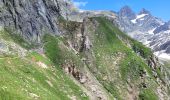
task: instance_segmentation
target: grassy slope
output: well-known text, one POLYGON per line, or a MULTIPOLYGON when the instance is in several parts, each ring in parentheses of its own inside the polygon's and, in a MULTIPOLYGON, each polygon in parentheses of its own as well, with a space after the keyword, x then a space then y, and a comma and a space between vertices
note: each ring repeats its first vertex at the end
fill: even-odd
MULTIPOLYGON (((102 83, 106 90, 112 94, 115 98, 122 99, 123 95, 127 95, 123 91, 127 91, 127 87, 126 83, 130 78, 130 83, 135 84, 135 86, 140 88, 141 83, 142 84, 140 79, 140 75, 142 71, 147 70, 147 73, 151 76, 146 79, 149 85, 148 84, 148 89, 141 89, 140 94, 140 98, 143 99, 148 99, 157 98, 156 94, 154 92, 156 85, 156 84, 153 78, 151 70, 142 57, 146 59, 150 57, 152 54, 151 50, 147 48, 140 43, 132 39, 123 33, 116 27, 114 26, 104 18, 95 18, 99 23, 100 24, 95 33, 90 33, 89 37, 93 37, 94 38, 89 38, 94 41, 92 51, 94 51, 96 61, 91 65, 97 65, 89 67, 92 73, 93 71, 95 75, 96 76, 100 83, 102 83), (132 47, 132 49, 127 46, 128 45, 121 40, 127 40, 132 47), (117 37, 117 36, 119 36, 124 39, 121 39, 117 37), (138 52, 140 55, 139 57, 137 54, 138 52), (150 94, 147 94, 149 90, 150 94)), ((67 23, 67 28, 70 33, 74 28, 72 24, 75 24, 70 22, 71 23, 67 23)), ((63 53, 67 53, 65 52, 59 52, 61 51, 56 49, 58 48, 52 49, 56 51, 61 53, 58 54, 62 54, 54 58, 60 57, 60 60, 63 59, 61 55, 66 55, 63 53)), ((70 56, 70 57, 66 59, 80 59, 70 56)), ((55 53, 51 52, 53 54, 46 54, 48 55, 52 55, 50 56, 51 58, 54 54, 55 53)), ((54 40, 50 38, 48 39, 47 37, 47 41, 51 40, 52 41, 54 40)), ((91 28, 88 29, 91 30, 91 28)), ((66 58, 65 56, 64 59, 66 58)), ((62 62, 64 61, 59 61, 62 62)))
MULTIPOLYGON (((35 52, 28 52, 27 56, 23 58, 21 58, 16 55, 10 56, 12 55, 5 56, 1 56, 0 61, 0 89, 0 100, 23 100, 30 99, 30 100, 38 98, 40 100, 69 100, 71 96, 72 97, 75 97, 80 100, 85 100, 89 98, 84 95, 84 93, 80 87, 79 87, 64 73, 59 65, 55 63, 55 64, 50 60, 42 55, 35 52), (41 62, 45 64, 49 68, 43 68, 36 63, 41 62)), ((2 31, 1 31, 1 38, 3 37, 4 39, 6 32, 2 31)), ((8 38, 8 40, 13 40, 13 38, 8 38)), ((14 41, 18 41, 16 40, 14 40, 14 41)))
MULTIPOLYGON (((39 99, 50 100, 59 99, 66 100, 70 98, 68 97, 75 96, 80 100, 89 98, 85 96, 81 96, 83 92, 68 76, 64 74, 60 66, 64 63, 65 60, 70 60, 78 67, 80 68, 84 65, 82 65, 80 57, 69 51, 62 45, 62 39, 48 35, 45 35, 43 40, 45 52, 47 58, 35 52, 30 52, 24 59, 17 56, 4 56, 0 58, 0 75, 0 88, 0 99, 33 99, 30 95, 31 92, 39 96, 39 99), (40 61, 44 63, 50 67, 46 69, 42 68, 35 63, 40 61), (49 83, 49 81, 53 84, 52 88, 49 83)), ((114 26, 104 18, 94 18, 99 22, 99 26, 96 30, 96 32, 89 35, 94 35, 94 41, 92 50, 94 51, 95 59, 95 66, 89 67, 91 72, 95 72, 94 69, 98 69, 95 75, 99 81, 104 86, 106 90, 110 92, 115 98, 122 99, 127 92, 127 84, 134 84, 135 86, 140 88, 141 83, 140 76, 141 71, 146 70, 150 77, 145 80, 149 84, 147 89, 140 89, 139 98, 146 100, 156 100, 157 98, 154 92, 156 85, 152 76, 151 70, 142 58, 135 53, 140 52, 140 55, 144 58, 148 58, 152 52, 146 48, 140 43, 130 38, 120 31, 114 26), (125 41, 126 39, 131 43, 132 49, 127 46, 128 45, 121 40, 116 36, 121 36, 125 41)), ((24 42, 24 45, 20 43, 24 40, 16 38, 11 38, 9 39, 16 43, 19 43, 21 46, 29 49, 26 42, 24 42)), ((3 34, 6 39, 10 38, 9 37, 3 34)))
MULTIPOLYGON (((93 44, 93 48, 96 58, 96 66, 98 71, 96 75, 98 79, 105 87, 109 92, 113 94, 116 98, 121 99, 123 94, 124 90, 126 91, 127 86, 123 86, 127 84, 125 83, 130 80, 130 84, 135 84, 135 86, 139 86, 141 84, 140 81, 140 75, 141 71, 146 70, 147 70, 147 72, 150 76, 150 78, 152 78, 151 69, 147 65, 144 60, 135 53, 139 51, 139 50, 143 50, 142 51, 141 57, 142 56, 145 58, 151 54, 151 51, 138 42, 128 37, 121 32, 107 20, 103 18, 94 18, 99 22, 99 26, 96 30, 95 35, 95 39, 93 44), (117 37, 117 35, 122 36, 130 41, 137 51, 133 50, 130 48, 117 37), (120 60, 116 62, 117 59, 121 59, 120 60)), ((150 89, 143 91, 152 91, 151 95, 146 92, 143 92, 141 88, 141 90, 140 97, 144 97, 142 98, 148 97, 147 99, 158 98, 157 97, 153 91, 154 89, 153 87, 149 87, 150 89), (149 97, 148 95, 150 95, 150 98, 149 97)), ((154 81, 149 80, 151 84, 155 84, 154 81)), ((92 67, 91 70, 93 70, 92 67)))

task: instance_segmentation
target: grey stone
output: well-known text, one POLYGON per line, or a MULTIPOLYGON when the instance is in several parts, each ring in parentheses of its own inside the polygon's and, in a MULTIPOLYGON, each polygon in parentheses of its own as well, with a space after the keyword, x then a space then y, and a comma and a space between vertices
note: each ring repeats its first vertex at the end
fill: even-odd
POLYGON ((46 32, 56 34, 60 34, 57 27, 57 21, 59 16, 63 16, 65 19, 68 11, 69 13, 70 8, 68 7, 74 7, 71 4, 70 0, 27 0, 0 0, 0 25, 3 26, 11 28, 15 30, 20 33, 25 39, 36 42, 40 42, 40 37, 46 32))

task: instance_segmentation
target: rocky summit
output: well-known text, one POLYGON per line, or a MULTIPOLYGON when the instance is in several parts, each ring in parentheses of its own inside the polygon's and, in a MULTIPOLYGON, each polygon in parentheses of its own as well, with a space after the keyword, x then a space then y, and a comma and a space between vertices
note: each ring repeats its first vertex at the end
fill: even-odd
MULTIPOLYGON (((118 13, 111 11, 94 11, 80 10, 73 5, 72 1, 68 0, 0 0, 0 100, 170 100, 169 87, 169 69, 166 67, 160 62, 158 58, 154 55, 152 50, 133 38, 139 35, 139 37, 144 36, 144 34, 130 35, 134 32, 149 32, 145 35, 150 35, 149 30, 152 30, 154 35, 147 38, 152 40, 154 47, 157 42, 154 42, 154 36, 160 35, 160 30, 164 29, 167 30, 167 23, 162 22, 161 20, 153 16, 147 11, 144 9, 138 14, 136 14, 127 6, 121 9, 122 10, 118 13), (148 23, 144 23, 145 20, 148 20, 148 23), (160 29, 153 30, 154 28, 160 28, 160 29)), ((168 42, 160 48, 168 48, 168 42)))

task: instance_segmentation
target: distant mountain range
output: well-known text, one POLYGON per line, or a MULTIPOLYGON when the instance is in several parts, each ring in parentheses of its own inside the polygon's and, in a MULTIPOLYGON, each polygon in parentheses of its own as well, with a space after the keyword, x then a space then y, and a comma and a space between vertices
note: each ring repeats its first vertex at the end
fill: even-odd
POLYGON ((130 7, 126 6, 122 7, 118 13, 117 12, 118 18, 118 23, 121 30, 127 33, 132 37, 148 46, 152 48, 157 56, 161 58, 166 58, 170 59, 170 55, 169 57, 170 51, 170 20, 169 22, 165 22, 161 19, 154 16, 147 10, 146 9, 142 9, 139 13, 136 14, 130 7))

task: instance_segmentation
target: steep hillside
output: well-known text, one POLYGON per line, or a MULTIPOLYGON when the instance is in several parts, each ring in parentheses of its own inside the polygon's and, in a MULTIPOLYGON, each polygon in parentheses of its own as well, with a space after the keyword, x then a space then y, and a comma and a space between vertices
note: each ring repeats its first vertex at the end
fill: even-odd
POLYGON ((122 100, 132 100, 134 99, 149 100, 168 99, 168 90, 166 81, 164 68, 159 65, 158 61, 151 51, 140 43, 132 39, 123 33, 109 21, 105 18, 100 17, 92 18, 87 18, 82 22, 67 21, 62 16, 58 20, 58 28, 64 34, 58 36, 48 33, 42 33, 46 35, 40 36, 41 42, 39 45, 34 45, 26 41, 20 36, 9 29, 1 29, 0 34, 0 83, 0 98, 3 100, 14 100, 12 99, 21 100, 25 99, 52 100, 84 100, 88 99, 93 100, 111 100, 115 99, 122 100))
POLYGON ((86 64, 90 70, 95 76, 99 82, 103 85, 106 90, 112 94, 115 98, 122 99, 133 99, 137 98, 142 99, 155 99, 162 98, 161 95, 166 95, 166 88, 161 84, 164 83, 164 75, 162 71, 162 67, 159 64, 156 58, 152 53, 151 50, 145 47, 140 43, 130 38, 123 33, 104 18, 93 18, 89 19, 86 19, 83 24, 83 30, 82 34, 77 33, 77 35, 73 35, 69 41, 72 41, 70 47, 74 47, 75 51, 79 51, 81 57, 82 56, 86 64), (163 87, 162 90, 160 90, 160 87, 163 87), (80 36, 83 39, 79 39, 80 36), (165 92, 162 94, 163 90, 165 92))
MULTIPOLYGON (((84 90, 71 78, 63 72, 61 67, 60 67, 59 63, 53 63, 50 59, 45 56, 41 50, 42 49, 34 49, 32 50, 24 48, 21 44, 16 44, 20 42, 24 43, 22 38, 20 38, 17 36, 7 32, 1 29, 0 34, 0 77, 0 99, 3 100, 54 100, 58 100, 62 99, 66 100, 73 99, 85 100, 89 99, 84 90), (13 38, 9 37, 12 35, 13 38)), ((29 45, 26 42, 25 45, 29 45)))

